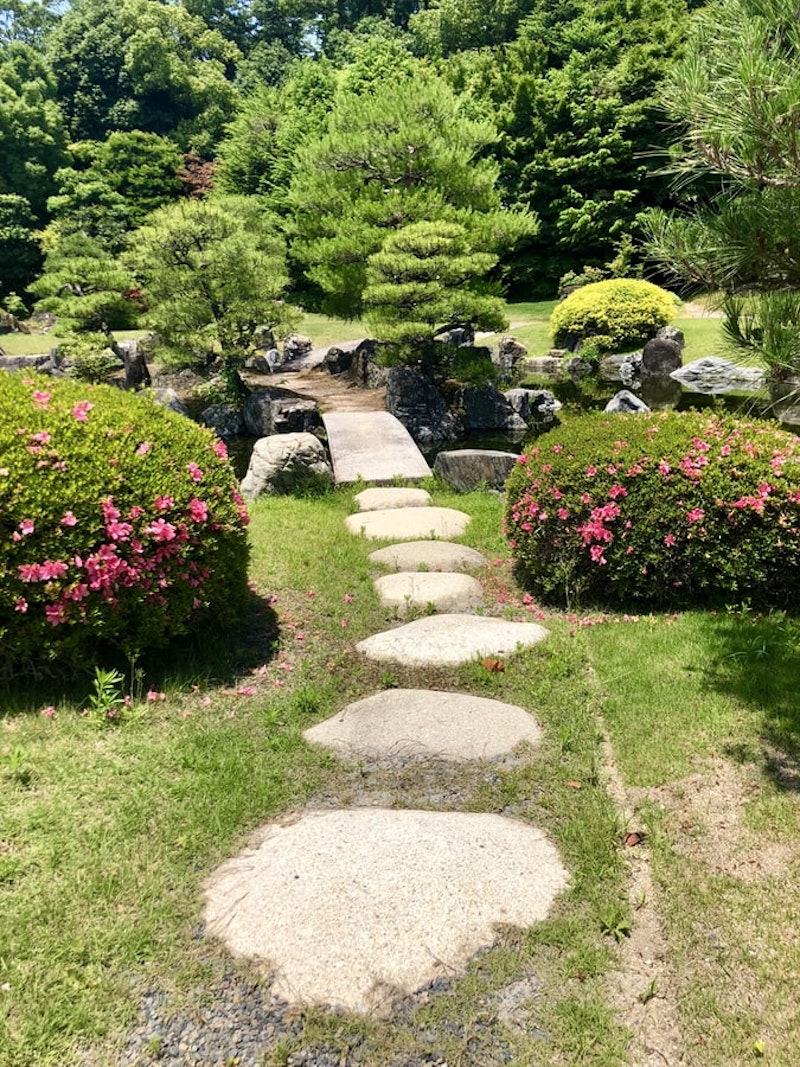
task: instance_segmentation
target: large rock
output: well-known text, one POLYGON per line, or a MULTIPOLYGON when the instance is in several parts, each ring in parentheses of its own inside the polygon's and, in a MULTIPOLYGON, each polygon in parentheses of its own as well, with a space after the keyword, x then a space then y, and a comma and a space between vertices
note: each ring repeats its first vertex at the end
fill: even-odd
POLYGON ((301 358, 308 355, 313 349, 313 341, 308 337, 296 334, 290 336, 285 340, 283 354, 285 362, 290 362, 301 358))
POLYGON ((518 388, 505 391, 504 395, 513 409, 526 423, 548 424, 553 422, 557 413, 563 406, 550 390, 518 388))
POLYGON ((628 390, 620 390, 607 404, 604 411, 608 413, 620 413, 624 414, 635 413, 648 413, 650 409, 647 404, 628 390))
POLYGON ((659 329, 655 336, 659 339, 667 339, 673 341, 679 348, 682 353, 685 346, 685 339, 683 331, 676 327, 671 325, 667 325, 659 329))
POLYGON ((518 369, 527 357, 527 348, 511 336, 503 335, 499 340, 497 353, 492 355, 493 361, 499 370, 499 380, 504 384, 512 384, 518 380, 518 369))
POLYGON ((482 657, 511 656, 521 648, 539 644, 548 637, 548 630, 534 623, 512 622, 500 618, 459 614, 441 614, 425 617, 373 635, 359 642, 355 647, 370 660, 382 662, 397 662, 410 666, 454 666, 482 657))
POLYGON ((614 382, 618 381, 627 386, 633 381, 641 376, 642 366, 642 353, 637 351, 623 354, 609 354, 601 359, 599 367, 599 377, 606 381, 614 382))
POLYGON ((724 393, 736 390, 749 391, 758 391, 765 386, 765 373, 758 368, 743 366, 712 356, 697 360, 672 372, 671 376, 693 391, 705 394, 713 394, 724 393))
POLYGON ((564 358, 567 350, 553 350, 547 355, 528 359, 525 364, 525 370, 529 374, 555 380, 561 379, 563 372, 564 358))
POLYGON ((482 568, 488 565, 488 561, 482 554, 467 546, 440 540, 426 540, 399 543, 372 552, 368 557, 370 562, 398 571, 448 572, 482 568))
POLYGON ((517 454, 496 450, 461 449, 439 452, 434 463, 434 472, 446 482, 461 491, 470 491, 484 485, 490 489, 502 490, 508 475, 518 460, 517 454))
POLYGON ((177 392, 173 387, 159 387, 152 387, 148 390, 149 394, 153 399, 155 403, 185 417, 190 417, 189 411, 185 404, 181 401, 177 392))
POLYGON ((665 377, 682 366, 681 347, 676 340, 666 337, 655 337, 646 343, 642 351, 641 368, 642 376, 665 377))
POLYGON ((199 420, 202 424, 214 430, 218 437, 226 440, 235 437, 243 435, 245 431, 245 425, 242 411, 236 404, 218 403, 209 406, 201 412, 199 420))
POLYGON ((262 437, 280 433, 309 433, 321 427, 322 421, 315 401, 282 388, 267 388, 253 391, 245 400, 243 411, 244 423, 248 433, 257 437, 262 437))
POLYGON ((54 367, 54 362, 50 354, 45 354, 10 356, 0 354, 0 370, 5 370, 10 372, 29 369, 45 373, 50 372, 54 367))
POLYGON ((327 370, 334 375, 343 374, 360 386, 368 388, 379 388, 386 383, 388 368, 378 366, 375 360, 381 344, 377 340, 367 338, 338 344, 330 348, 326 354, 324 363, 327 370))
POLYGON ((410 507, 430 506, 432 501, 429 493, 423 489, 411 487, 372 487, 364 490, 357 494, 354 499, 359 511, 387 510, 410 507))
POLYGON ((474 611, 483 601, 484 592, 481 584, 477 579, 462 573, 430 572, 399 572, 381 576, 373 581, 382 605, 394 609, 398 616, 402 617, 413 611, 439 611, 447 613, 466 613, 474 611))
POLYGON ((418 371, 408 367, 399 366, 390 368, 387 377, 386 407, 407 429, 415 441, 422 445, 431 445, 459 436, 463 431, 463 426, 457 416, 450 411, 430 378, 418 371))
POLYGON ((285 494, 295 490, 332 484, 333 474, 323 444, 311 433, 288 433, 263 437, 255 443, 247 473, 241 485, 242 495, 251 500, 262 494, 285 494))
POLYGON ((525 420, 517 413, 503 393, 490 385, 465 387, 459 394, 459 407, 463 410, 466 426, 470 431, 485 430, 525 431, 527 427, 525 420))

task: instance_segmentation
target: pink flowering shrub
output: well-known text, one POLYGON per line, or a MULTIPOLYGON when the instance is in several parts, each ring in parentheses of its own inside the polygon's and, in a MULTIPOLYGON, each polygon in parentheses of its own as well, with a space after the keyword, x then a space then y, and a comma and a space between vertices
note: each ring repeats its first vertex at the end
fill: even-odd
POLYGON ((129 654, 166 643, 172 637, 197 628, 204 620, 233 621, 247 594, 247 516, 224 447, 211 433, 141 397, 104 386, 0 373, 0 639, 5 670, 46 660, 71 658, 82 666, 96 662, 102 643, 110 643, 129 654))
POLYGON ((650 415, 592 415, 540 437, 512 472, 507 484, 506 530, 522 583, 538 597, 554 602, 585 601, 653 606, 750 602, 766 606, 796 605, 800 592, 800 438, 769 423, 706 412, 662 412, 650 415))

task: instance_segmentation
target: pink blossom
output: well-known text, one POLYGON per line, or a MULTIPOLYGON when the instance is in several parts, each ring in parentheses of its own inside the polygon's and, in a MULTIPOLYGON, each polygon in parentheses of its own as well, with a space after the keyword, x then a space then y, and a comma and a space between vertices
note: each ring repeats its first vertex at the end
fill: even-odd
POLYGON ((218 440, 213 444, 213 450, 217 457, 224 459, 228 459, 228 451, 225 442, 218 440))
POLYGON ((590 549, 590 556, 593 561, 603 566, 607 561, 603 554, 604 550, 601 545, 593 545, 590 549))
POLYGON ((131 524, 124 522, 113 521, 106 524, 106 533, 112 540, 119 541, 124 541, 128 540, 133 530, 131 524))
POLYGON ((51 434, 47 431, 43 430, 36 433, 32 435, 32 439, 40 444, 45 444, 49 443, 51 439, 51 434))
POLYGON ((154 501, 154 505, 157 510, 166 510, 170 508, 174 505, 174 500, 172 496, 168 495, 158 495, 154 501))
POLYGON ((90 401, 79 401, 73 407, 72 414, 75 419, 80 422, 86 422, 87 418, 88 412, 92 410, 94 406, 90 401))
POLYGON ((347 592, 344 596, 344 602, 346 603, 350 603, 355 599, 353 595, 347 592))
POLYGON ((283 661, 278 664, 279 668, 286 672, 290 672, 294 670, 294 666, 287 661, 283 661))
POLYGON ((295 638, 297 641, 301 641, 305 640, 305 636, 306 636, 304 631, 297 631, 295 634, 295 638))
POLYGON ((24 537, 33 534, 35 530, 35 526, 33 521, 29 519, 22 519, 19 524, 19 529, 24 537))
POLYGON ((130 508, 128 516, 130 520, 134 520, 144 514, 144 508, 137 505, 135 505, 130 508))
POLYGON ((58 560, 53 561, 47 560, 40 566, 40 580, 49 580, 61 578, 66 574, 68 569, 66 564, 62 561, 58 560))
POLYGON ((727 458, 731 453, 731 449, 730 445, 726 444, 720 448, 720 455, 727 458))
POLYGON ((557 514, 558 518, 563 521, 569 518, 569 511, 565 508, 558 508, 557 514))
POLYGON ((342 628, 347 628, 349 625, 349 620, 345 618, 340 619, 340 624, 342 628))
POLYGON ((559 453, 563 450, 563 446, 559 444, 553 445, 552 449, 555 454, 559 453))
POLYGON ((587 477, 594 477, 597 473, 597 468, 592 465, 588 466, 585 471, 587 477))
POLYGON ((170 541, 176 538, 176 531, 174 526, 170 523, 166 522, 163 518, 159 518, 152 523, 145 529, 145 533, 149 533, 159 541, 170 541))
POLYGON ((28 609, 28 603, 24 597, 19 597, 15 602, 14 608, 15 612, 25 613, 28 609))
POLYGON ((664 542, 667 547, 672 547, 676 542, 676 538, 674 534, 670 533, 664 537, 664 542))
POLYGON ((56 710, 55 706, 50 705, 40 710, 40 715, 49 719, 51 719, 55 716, 56 710))
POLYGON ((693 508, 687 512, 687 518, 690 523, 694 523, 702 521, 706 515, 702 508, 693 508))
POLYGON ((146 698, 148 702, 153 702, 162 701, 166 700, 166 693, 160 692, 150 689, 146 694, 146 698))
POLYGON ((148 441, 145 441, 140 444, 136 450, 135 454, 138 456, 143 456, 147 455, 152 448, 152 443, 148 441))
POLYGON ((316 591, 312 590, 309 590, 306 595, 308 599, 313 599, 317 596, 316 591))
POLYGON ((189 502, 189 511, 192 519, 196 522, 205 522, 208 517, 208 508, 206 503, 195 497, 189 502))
POLYGON ((203 471, 195 462, 190 462, 185 466, 193 481, 198 482, 203 481, 203 471))
POLYGON ((256 691, 255 687, 251 686, 241 686, 237 691, 238 695, 245 696, 249 696, 253 695, 256 691))
POLYGON ((582 504, 590 504, 592 499, 591 495, 587 492, 584 492, 581 497, 582 504))
POLYGON ((48 406, 52 395, 48 392, 35 390, 33 394, 33 401, 35 406, 41 409, 46 409, 48 406))
POLYGON ((67 610, 65 604, 52 604, 45 606, 46 621, 52 626, 56 626, 67 621, 67 610))
POLYGON ((18 574, 21 581, 26 582, 32 582, 39 581, 41 576, 41 569, 39 564, 34 563, 32 564, 22 564, 18 566, 18 574))
POLYGON ((71 527, 75 526, 78 521, 74 515, 71 510, 67 510, 63 516, 60 521, 60 524, 64 526, 71 527))
POLYGON ((628 495, 626 490, 623 486, 616 484, 610 488, 608 496, 612 499, 615 499, 619 497, 624 497, 628 495))

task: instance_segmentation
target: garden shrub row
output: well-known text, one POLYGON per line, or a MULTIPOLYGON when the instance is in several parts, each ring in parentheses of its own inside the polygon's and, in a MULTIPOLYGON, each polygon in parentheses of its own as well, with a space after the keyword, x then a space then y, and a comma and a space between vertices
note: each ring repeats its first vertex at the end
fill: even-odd
POLYGON ((0 637, 5 671, 60 659, 89 665, 97 661, 98 649, 108 642, 130 657, 194 629, 209 618, 224 624, 239 615, 247 593, 247 517, 224 446, 207 430, 156 405, 151 398, 104 386, 94 386, 33 375, 0 374, 0 637))
POLYGON ((520 460, 507 482, 506 530, 522 583, 541 599, 557 603, 593 602, 620 605, 678 606, 750 603, 778 607, 797 605, 800 590, 800 438, 769 423, 710 412, 663 412, 650 415, 591 415, 544 435, 520 460))

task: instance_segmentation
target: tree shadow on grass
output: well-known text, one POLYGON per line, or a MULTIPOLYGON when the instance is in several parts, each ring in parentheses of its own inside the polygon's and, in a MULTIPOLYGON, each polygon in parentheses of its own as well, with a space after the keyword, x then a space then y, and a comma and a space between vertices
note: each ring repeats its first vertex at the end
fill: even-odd
POLYGON ((714 645, 703 672, 705 684, 761 714, 761 721, 757 745, 731 744, 725 754, 742 763, 758 762, 781 790, 800 792, 800 619, 777 612, 762 616, 748 613, 715 616, 710 619, 714 645))
POLYGON ((267 598, 252 592, 237 626, 222 627, 211 620, 197 632, 174 639, 168 646, 146 651, 133 662, 113 645, 98 645, 91 661, 32 665, 30 670, 4 682, 0 702, 0 720, 21 713, 34 711, 44 706, 63 703, 83 704, 93 688, 95 666, 118 671, 125 681, 120 687, 125 691, 169 688, 183 690, 195 685, 212 686, 232 685, 239 677, 274 659, 278 633, 278 618, 267 598))

